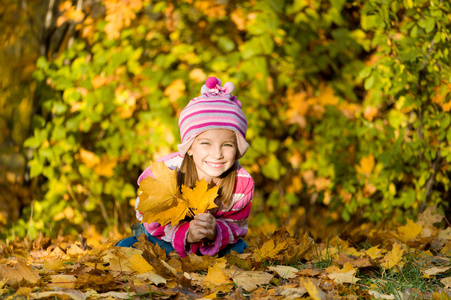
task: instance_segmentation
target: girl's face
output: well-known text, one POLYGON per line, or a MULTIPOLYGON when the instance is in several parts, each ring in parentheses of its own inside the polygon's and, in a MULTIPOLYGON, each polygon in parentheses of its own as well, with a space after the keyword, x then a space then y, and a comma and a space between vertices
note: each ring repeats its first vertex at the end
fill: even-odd
POLYGON ((233 131, 224 129, 211 129, 199 134, 195 139, 190 149, 187 153, 192 156, 198 173, 199 180, 204 179, 208 182, 212 181, 216 183, 221 175, 234 165, 236 158, 237 149, 236 136, 233 131))

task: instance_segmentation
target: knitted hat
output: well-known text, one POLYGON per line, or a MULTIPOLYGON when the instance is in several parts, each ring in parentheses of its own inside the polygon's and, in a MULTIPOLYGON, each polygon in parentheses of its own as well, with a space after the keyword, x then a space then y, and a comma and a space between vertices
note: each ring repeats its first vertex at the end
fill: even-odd
POLYGON ((217 78, 213 77, 209 77, 201 90, 202 95, 191 100, 188 104, 182 111, 179 118, 179 126, 181 137, 181 144, 178 145, 180 155, 184 156, 191 146, 196 136, 207 130, 214 129, 225 129, 232 130, 236 133, 237 147, 237 159, 241 158, 250 146, 245 140, 247 128, 247 121, 246 117, 241 109, 241 103, 236 97, 230 94, 234 91, 234 83, 228 82, 221 86, 221 81, 217 78))

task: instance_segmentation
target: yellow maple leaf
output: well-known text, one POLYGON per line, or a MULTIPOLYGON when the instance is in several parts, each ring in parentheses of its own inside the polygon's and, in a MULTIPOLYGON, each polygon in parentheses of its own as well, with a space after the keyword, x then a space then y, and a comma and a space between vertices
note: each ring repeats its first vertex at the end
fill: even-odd
POLYGON ((348 262, 346 262, 342 269, 337 270, 328 274, 328 277, 332 279, 337 283, 339 284, 346 283, 354 283, 361 279, 354 277, 355 274, 357 270, 357 268, 353 268, 352 264, 348 262))
POLYGON ((256 260, 257 261, 261 261, 265 259, 266 258, 272 258, 281 252, 286 249, 288 241, 288 240, 283 241, 280 243, 275 244, 273 239, 270 239, 263 244, 261 248, 255 251, 254 256, 256 260))
POLYGON ((171 170, 162 162, 155 162, 149 165, 154 177, 148 177, 141 181, 138 192, 139 198, 138 210, 143 214, 143 222, 157 222, 163 226, 170 223, 174 226, 184 219, 187 214, 193 216, 212 208, 217 207, 214 201, 217 196, 218 186, 208 190, 208 184, 203 180, 197 182, 195 187, 192 189, 182 185, 182 193, 179 192, 177 185, 177 170, 171 170))
POLYGON ((391 269, 396 266, 398 265, 398 266, 402 267, 403 263, 401 262, 403 255, 404 251, 405 250, 401 249, 401 245, 397 243, 395 243, 392 250, 388 252, 384 259, 384 260, 381 265, 386 269, 391 269))
POLYGON ((204 180, 200 180, 202 181, 198 181, 194 189, 191 189, 185 186, 182 186, 182 192, 183 198, 188 201, 188 205, 194 214, 195 215, 202 213, 209 209, 217 207, 218 206, 214 203, 214 199, 218 196, 217 192, 219 188, 218 185, 208 190, 208 183, 204 180))
POLYGON ((138 274, 147 273, 156 273, 156 271, 142 256, 138 254, 134 254, 130 259, 131 266, 130 266, 132 270, 137 272, 138 274))
POLYGON ((307 291, 309 295, 312 299, 317 300, 325 299, 324 294, 324 292, 311 281, 310 278, 306 277, 304 280, 304 277, 301 277, 300 282, 304 287, 307 291))
POLYGON ((371 257, 371 259, 375 260, 379 258, 384 257, 384 255, 383 254, 387 252, 385 249, 379 249, 379 246, 377 245, 365 251, 366 254, 371 257))
POLYGON ((223 258, 219 258, 221 259, 218 259, 214 266, 209 267, 208 270, 207 276, 205 278, 203 282, 204 286, 208 286, 210 284, 214 284, 212 285, 218 286, 229 282, 230 278, 224 274, 225 273, 221 270, 226 267, 226 260, 223 258))
POLYGON ((156 221, 162 225, 167 225, 171 220, 174 226, 177 223, 186 216, 182 213, 184 212, 178 200, 180 196, 177 187, 177 182, 176 178, 177 174, 177 170, 171 170, 162 162, 155 162, 149 165, 154 177, 148 177, 141 181, 139 191, 138 189, 139 200, 138 209, 143 215, 143 221, 148 223, 156 221))
POLYGON ((397 229, 400 234, 403 241, 414 240, 414 239, 422 234, 422 227, 421 225, 416 223, 409 219, 407 219, 407 224, 404 226, 398 227, 397 229))

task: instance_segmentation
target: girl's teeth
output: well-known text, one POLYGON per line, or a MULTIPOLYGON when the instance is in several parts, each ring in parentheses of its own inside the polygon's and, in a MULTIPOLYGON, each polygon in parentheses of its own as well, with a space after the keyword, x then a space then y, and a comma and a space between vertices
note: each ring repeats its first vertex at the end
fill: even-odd
POLYGON ((213 163, 206 163, 209 165, 213 167, 220 167, 224 164, 220 163, 219 164, 213 163))

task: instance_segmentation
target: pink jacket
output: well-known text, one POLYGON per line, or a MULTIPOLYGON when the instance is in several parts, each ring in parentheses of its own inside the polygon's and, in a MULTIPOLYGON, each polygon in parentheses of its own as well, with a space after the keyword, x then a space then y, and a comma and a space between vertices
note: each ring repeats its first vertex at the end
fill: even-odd
MULTIPOLYGON (((197 253, 199 250, 201 254, 213 256, 228 245, 236 243, 239 239, 247 234, 248 230, 248 219, 250 212, 254 189, 254 182, 251 176, 242 166, 238 166, 233 201, 229 207, 218 207, 209 211, 216 217, 216 241, 209 243, 202 242, 190 244, 187 244, 186 240, 190 222, 182 221, 174 227, 169 224, 162 226, 156 222, 150 223, 144 223, 144 226, 150 234, 164 241, 171 243, 173 247, 181 257, 185 257, 189 253, 197 253)), ((183 160, 179 153, 173 153, 162 158, 158 161, 163 161, 171 169, 179 169, 183 160)), ((145 177, 153 175, 149 167, 138 177, 138 185, 145 177)), ((140 212, 136 210, 137 219, 142 221, 142 216, 140 212)), ((139 196, 134 207, 138 208, 139 196)))

